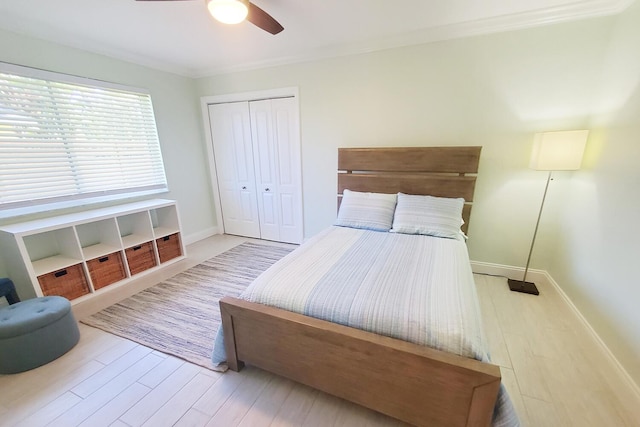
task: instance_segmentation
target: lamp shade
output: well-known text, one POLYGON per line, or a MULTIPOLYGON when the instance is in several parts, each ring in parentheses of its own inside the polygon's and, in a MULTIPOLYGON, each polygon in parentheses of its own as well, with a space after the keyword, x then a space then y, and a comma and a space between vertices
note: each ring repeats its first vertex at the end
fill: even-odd
POLYGON ((555 171, 568 170, 578 170, 580 168, 589 131, 587 130, 578 130, 576 131, 564 131, 539 133, 535 135, 529 168, 537 170, 555 171))
POLYGON ((242 22, 247 17, 248 11, 248 0, 210 0, 207 5, 210 14, 217 20, 226 24, 236 24, 242 22))

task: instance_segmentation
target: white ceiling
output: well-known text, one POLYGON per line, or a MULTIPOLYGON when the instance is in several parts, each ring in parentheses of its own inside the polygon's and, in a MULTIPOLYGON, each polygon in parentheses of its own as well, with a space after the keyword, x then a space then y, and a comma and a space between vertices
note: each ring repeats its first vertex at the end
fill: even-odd
POLYGON ((283 25, 285 30, 277 35, 271 35, 246 22, 233 26, 218 23, 208 14, 204 0, 151 2, 130 0, 0 0, 0 28, 187 76, 196 77, 278 64, 371 51, 444 39, 494 32, 618 13, 635 0, 334 0, 252 0, 255 4, 269 13, 283 25))

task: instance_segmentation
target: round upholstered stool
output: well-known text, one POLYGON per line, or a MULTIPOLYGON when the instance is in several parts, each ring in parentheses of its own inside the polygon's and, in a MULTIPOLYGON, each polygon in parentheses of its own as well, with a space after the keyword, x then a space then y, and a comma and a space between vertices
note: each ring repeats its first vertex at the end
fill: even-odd
POLYGON ((0 309, 0 373, 5 374, 21 372, 32 369, 45 364, 61 356, 75 346, 80 336, 78 326, 71 311, 70 301, 58 295, 27 300, 0 309))

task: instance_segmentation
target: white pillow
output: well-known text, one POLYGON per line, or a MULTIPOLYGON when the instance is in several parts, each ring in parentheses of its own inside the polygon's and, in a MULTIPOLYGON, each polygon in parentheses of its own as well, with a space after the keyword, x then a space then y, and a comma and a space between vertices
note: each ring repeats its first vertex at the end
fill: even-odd
POLYGON ((459 239, 462 220, 462 211, 464 204, 464 198, 447 198, 428 196, 410 195, 398 193, 397 207, 394 215, 392 232, 408 234, 416 234, 459 239))
POLYGON ((368 193, 351 191, 346 188, 343 192, 343 196, 337 219, 333 225, 379 231, 389 231, 392 225, 397 198, 397 194, 368 193))

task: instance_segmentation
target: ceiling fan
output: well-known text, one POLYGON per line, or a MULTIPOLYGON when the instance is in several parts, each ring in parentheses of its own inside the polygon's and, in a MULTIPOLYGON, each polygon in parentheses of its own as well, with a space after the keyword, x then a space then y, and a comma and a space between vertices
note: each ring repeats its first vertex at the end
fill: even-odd
MULTIPOLYGON (((219 21, 228 24, 236 24, 246 20, 258 27, 274 35, 283 31, 284 27, 271 16, 263 10, 248 0, 205 0, 208 9, 212 16, 219 21)), ((138 1, 183 1, 181 0, 135 0, 138 1)))

